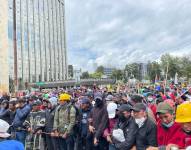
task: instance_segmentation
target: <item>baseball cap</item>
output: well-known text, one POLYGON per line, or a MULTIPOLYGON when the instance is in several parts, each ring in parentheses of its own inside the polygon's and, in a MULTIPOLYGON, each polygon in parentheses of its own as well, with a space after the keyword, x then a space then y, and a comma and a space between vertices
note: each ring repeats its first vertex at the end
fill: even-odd
POLYGON ((173 113, 174 110, 173 109, 167 102, 162 102, 158 104, 156 113, 164 113, 162 114, 169 113, 173 113))
POLYGON ((132 109, 132 110, 136 112, 140 112, 141 110, 146 111, 146 106, 142 103, 138 103, 134 105, 132 109))
POLYGON ((85 97, 81 100, 82 105, 83 104, 87 104, 90 103, 89 99, 85 97))
POLYGON ((108 114, 110 119, 114 118, 116 114, 117 104, 112 102, 108 104, 107 108, 108 114))
POLYGON ((129 111, 127 112, 131 111, 132 107, 130 105, 126 104, 122 104, 117 110, 124 112, 122 111, 129 111))

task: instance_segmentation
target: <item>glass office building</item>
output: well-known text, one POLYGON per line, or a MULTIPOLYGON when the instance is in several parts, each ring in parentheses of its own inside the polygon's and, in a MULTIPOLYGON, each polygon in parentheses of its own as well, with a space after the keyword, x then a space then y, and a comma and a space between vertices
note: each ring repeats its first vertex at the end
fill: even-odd
MULTIPOLYGON (((23 83, 30 82, 39 82, 58 81, 67 79, 67 57, 65 33, 65 8, 63 0, 16 0, 16 23, 17 45, 17 60, 18 68, 17 66, 18 81, 23 83)), ((9 78, 13 80, 14 78, 14 58, 13 51, 14 53, 13 44, 13 0, 8 0, 8 28, 9 62, 9 78)))

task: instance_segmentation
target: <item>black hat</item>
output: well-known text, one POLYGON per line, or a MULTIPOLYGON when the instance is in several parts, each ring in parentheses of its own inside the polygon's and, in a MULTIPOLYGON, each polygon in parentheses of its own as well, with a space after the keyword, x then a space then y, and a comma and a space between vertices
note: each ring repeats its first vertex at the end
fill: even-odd
POLYGON ((126 111, 130 112, 132 108, 130 105, 126 104, 122 104, 117 110, 121 111, 124 112, 122 111, 126 111))
POLYGON ((43 103, 41 101, 37 100, 33 102, 32 106, 39 106, 43 103))
POLYGON ((136 112, 140 112, 141 110, 146 111, 146 107, 145 104, 141 103, 137 103, 137 105, 136 103, 132 109, 132 110, 136 112))

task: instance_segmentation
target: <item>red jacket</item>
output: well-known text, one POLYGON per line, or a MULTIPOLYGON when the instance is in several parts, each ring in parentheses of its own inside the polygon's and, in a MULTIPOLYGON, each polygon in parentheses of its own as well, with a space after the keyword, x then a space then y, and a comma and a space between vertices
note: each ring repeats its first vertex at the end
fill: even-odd
POLYGON ((185 133, 181 128, 179 131, 180 138, 181 136, 181 141, 182 141, 184 145, 185 146, 181 148, 187 148, 185 147, 191 146, 191 134, 189 134, 185 133))
POLYGON ((184 144, 182 139, 183 133, 184 132, 180 132, 181 128, 180 124, 176 123, 174 123, 172 127, 168 128, 163 127, 161 123, 160 122, 157 126, 157 136, 158 146, 167 146, 169 144, 173 144, 177 145, 181 148, 184 148, 185 144, 184 144))

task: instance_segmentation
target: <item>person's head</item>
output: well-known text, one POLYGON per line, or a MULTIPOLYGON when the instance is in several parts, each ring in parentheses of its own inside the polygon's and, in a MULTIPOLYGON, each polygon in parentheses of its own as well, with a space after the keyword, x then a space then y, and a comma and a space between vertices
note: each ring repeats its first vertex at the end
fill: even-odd
POLYGON ((52 109, 56 107, 58 103, 58 101, 56 97, 51 97, 48 101, 48 109, 52 109))
POLYGON ((65 93, 66 94, 61 94, 59 97, 59 103, 60 105, 64 105, 66 103, 70 102, 71 98, 71 96, 70 95, 65 93))
POLYGON ((147 113, 146 109, 147 111, 145 104, 141 103, 138 103, 134 105, 132 109, 134 118, 137 119, 146 118, 147 117, 147 113))
POLYGON ((87 110, 90 106, 90 102, 89 98, 85 97, 83 99, 82 97, 81 104, 81 109, 83 110, 87 110))
POLYGON ((147 109, 145 105, 146 104, 141 103, 137 103, 137 105, 136 103, 132 109, 133 113, 133 117, 135 118, 135 121, 139 128, 142 126, 143 126, 144 123, 147 118, 147 109))
POLYGON ((14 111, 15 111, 16 107, 16 100, 10 100, 9 103, 9 110, 14 111))
POLYGON ((9 135, 7 132, 10 126, 9 125, 7 122, 1 119, 0 120, 0 138, 6 139, 6 138, 10 137, 10 133, 9 135))
POLYGON ((184 103, 178 106, 177 108, 176 115, 176 119, 175 121, 181 124, 183 130, 187 133, 191 133, 191 103, 187 102, 189 103, 184 103))
POLYGON ((17 102, 19 103, 17 103, 18 107, 22 108, 23 106, 24 108, 25 103, 26 105, 26 100, 24 98, 20 97, 17 102))
POLYGON ((104 104, 103 99, 103 95, 100 93, 96 93, 94 96, 95 105, 96 107, 100 107, 104 104))
POLYGON ((133 95, 131 98, 131 103, 133 106, 138 103, 142 103, 143 101, 143 97, 139 95, 133 95))
POLYGON ((1 104, 1 107, 5 109, 8 109, 9 103, 9 101, 7 100, 3 100, 1 104))
POLYGON ((47 108, 48 106, 48 101, 49 103, 48 99, 43 99, 42 104, 44 108, 47 108))
POLYGON ((118 110, 118 114, 119 120, 123 122, 127 120, 128 120, 128 119, 131 115, 131 111, 132 107, 130 105, 126 104, 122 104, 117 110, 118 110))
POLYGON ((117 104, 113 102, 110 102, 107 106, 107 110, 109 117, 109 119, 112 119, 116 117, 117 104))
POLYGON ((42 105, 41 101, 37 100, 33 102, 32 107, 32 111, 35 112, 40 110, 40 106, 42 105))
POLYGON ((162 103, 159 103, 157 107, 157 111, 156 112, 159 117, 160 120, 163 126, 168 128, 172 126, 174 122, 174 110, 169 104, 165 102, 160 102, 162 103))

